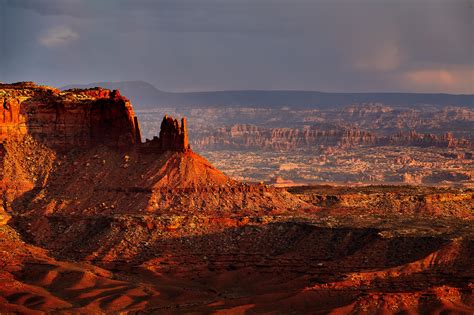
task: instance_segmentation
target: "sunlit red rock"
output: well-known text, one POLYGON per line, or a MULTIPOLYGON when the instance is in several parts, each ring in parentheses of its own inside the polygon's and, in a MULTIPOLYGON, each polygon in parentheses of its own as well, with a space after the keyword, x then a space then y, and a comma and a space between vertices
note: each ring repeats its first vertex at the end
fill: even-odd
POLYGON ((151 140, 147 140, 141 147, 142 152, 158 153, 168 151, 186 152, 191 150, 189 143, 187 131, 186 118, 182 118, 181 122, 166 115, 163 119, 160 130, 159 137, 155 137, 151 140))
POLYGON ((15 137, 21 137, 28 134, 54 148, 64 150, 81 147, 89 147, 100 144, 117 147, 130 147, 140 141, 140 133, 131 104, 128 99, 120 95, 119 91, 111 91, 99 88, 84 90, 71 90, 62 92, 54 88, 39 86, 29 83, 19 83, 15 84, 0 84, 0 100, 3 100, 3 105, 0 109, 0 140, 15 137))
POLYGON ((143 144, 140 140, 138 122, 128 101, 118 93, 100 89, 60 91, 27 83, 0 86, 0 99, 8 93, 8 100, 3 108, 2 141, 0 148, 0 313, 114 313, 127 312, 160 313, 169 311, 179 313, 363 313, 472 312, 473 242, 471 223, 473 191, 372 187, 365 188, 295 187, 291 192, 257 183, 240 183, 231 179, 188 147, 186 122, 165 117, 159 137, 143 144))

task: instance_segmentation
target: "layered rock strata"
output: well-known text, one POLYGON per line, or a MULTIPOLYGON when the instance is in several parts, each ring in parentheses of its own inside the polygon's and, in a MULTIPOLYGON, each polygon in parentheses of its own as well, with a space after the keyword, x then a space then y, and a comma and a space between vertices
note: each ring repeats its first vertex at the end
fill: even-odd
POLYGON ((0 99, 4 105, 0 108, 0 140, 23 137, 27 134, 55 149, 68 149, 82 147, 89 147, 100 144, 104 144, 116 147, 130 147, 140 142, 140 131, 130 101, 126 98, 120 95, 119 91, 113 91, 97 88, 82 90, 70 90, 62 92, 57 89, 37 85, 27 82, 11 84, 0 84, 0 99))
POLYGON ((296 149, 307 149, 321 146, 340 147, 345 148, 359 146, 399 146, 453 148, 472 148, 471 142, 463 138, 456 138, 449 132, 442 135, 428 134, 420 134, 415 131, 405 132, 399 132, 390 136, 378 135, 355 127, 351 128, 335 125, 314 126, 301 128, 266 128, 253 125, 240 124, 219 128, 214 133, 204 135, 194 140, 193 146, 202 150, 269 150, 288 151, 296 149))
POLYGON ((67 150, 74 148, 89 148, 100 144, 120 148, 143 147, 144 152, 186 151, 190 150, 186 126, 186 118, 181 119, 181 123, 171 117, 165 116, 162 123, 159 137, 142 144, 139 122, 128 99, 121 95, 118 90, 111 91, 103 88, 75 89, 64 91, 49 87, 37 85, 31 82, 20 82, 11 84, 0 84, 0 140, 22 138, 27 134, 54 149, 67 150))

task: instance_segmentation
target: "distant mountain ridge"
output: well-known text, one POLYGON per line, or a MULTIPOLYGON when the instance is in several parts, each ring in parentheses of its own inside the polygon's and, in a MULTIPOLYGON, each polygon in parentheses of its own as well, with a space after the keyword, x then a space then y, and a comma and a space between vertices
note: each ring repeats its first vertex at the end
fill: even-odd
POLYGON ((103 87, 109 89, 119 89, 122 94, 129 98, 137 108, 147 108, 171 106, 184 106, 191 107, 228 105, 229 106, 277 107, 287 106, 298 108, 324 108, 336 106, 346 106, 353 103, 368 103, 377 102, 395 106, 412 106, 426 104, 443 106, 448 105, 460 105, 474 108, 474 94, 459 94, 461 95, 438 93, 344 93, 309 91, 283 90, 240 90, 193 92, 167 92, 158 89, 151 84, 143 81, 124 81, 122 82, 101 82, 86 84, 80 84, 64 86, 60 89, 103 87))

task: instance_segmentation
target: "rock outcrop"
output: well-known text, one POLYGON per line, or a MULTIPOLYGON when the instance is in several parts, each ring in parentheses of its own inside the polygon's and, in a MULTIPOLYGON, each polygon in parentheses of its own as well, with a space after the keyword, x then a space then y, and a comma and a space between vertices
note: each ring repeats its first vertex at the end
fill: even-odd
POLYGON ((86 147, 102 144, 114 147, 129 147, 141 142, 139 126, 131 105, 128 99, 120 95, 119 91, 112 91, 100 88, 81 90, 70 90, 62 92, 57 89, 41 86, 28 82, 11 84, 0 84, 0 99, 4 105, 0 108, 0 139, 10 139, 24 136, 28 134, 55 149, 66 149, 86 147))
POLYGON ((338 147, 345 148, 359 146, 402 146, 425 147, 454 148, 468 148, 472 146, 471 142, 462 138, 455 138, 450 132, 443 135, 428 134, 420 134, 415 131, 399 132, 390 136, 379 135, 354 127, 350 128, 336 125, 307 126, 302 128, 268 128, 243 124, 237 124, 232 126, 220 128, 211 134, 205 135, 194 140, 193 146, 202 150, 269 150, 288 151, 296 149, 307 149, 321 146, 328 147, 338 147))
POLYGON ((340 212, 343 208, 345 213, 384 214, 401 214, 405 216, 410 216, 422 214, 434 217, 457 217, 465 220, 470 219, 474 219, 474 215, 472 210, 474 198, 474 190, 470 189, 444 188, 438 187, 408 186, 364 186, 358 187, 354 186, 350 187, 338 186, 309 186, 291 187, 288 190, 303 200, 318 207, 324 207, 329 211, 340 212))
POLYGON ((160 132, 159 137, 155 137, 151 140, 147 139, 141 148, 143 152, 154 152, 158 153, 161 152, 170 151, 185 152, 190 150, 190 148, 186 124, 186 118, 182 118, 181 123, 176 119, 174 119, 166 114, 161 124, 160 132))
POLYGON ((129 100, 120 94, 118 90, 111 91, 103 88, 60 90, 44 86, 39 86, 31 82, 22 82, 11 84, 0 84, 0 100, 3 104, 0 108, 0 140, 19 138, 29 135, 54 149, 67 150, 74 148, 85 148, 101 145, 120 148, 143 147, 143 151, 161 153, 167 151, 173 151, 184 152, 190 150, 185 117, 180 122, 176 119, 166 116, 163 120, 159 137, 142 144, 139 123, 129 100))
MULTIPOLYGON (((257 184, 250 185, 235 182, 211 165, 208 161, 190 150, 185 117, 180 121, 166 115, 163 119, 159 136, 142 144, 137 120, 129 101, 118 92, 98 88, 83 90, 76 89, 63 92, 52 88, 36 86, 32 82, 2 86, 0 92, 9 104, 15 97, 18 121, 10 120, 12 128, 5 128, 4 141, 0 147, 0 183, 9 194, 8 202, 15 200, 21 194, 32 189, 46 189, 41 200, 48 201, 40 206, 31 201, 25 203, 41 213, 74 213, 92 214, 105 213, 101 205, 115 199, 114 208, 108 209, 113 213, 133 213, 145 210, 152 213, 193 211, 197 210, 215 214, 227 213, 238 210, 242 212, 258 209, 277 212, 306 206, 306 204, 284 192, 257 184), (63 205, 57 208, 52 204, 61 198, 81 200, 80 205, 73 203, 70 208, 63 205), (82 147, 82 150, 75 150, 56 150, 82 147), (19 132, 21 126, 26 129, 19 132)), ((16 206, 16 212, 22 207, 16 206)))
POLYGON ((468 140, 461 138, 459 139, 454 137, 452 133, 448 132, 443 135, 427 134, 420 134, 413 130, 405 133, 399 132, 395 136, 387 137, 380 137, 378 141, 381 145, 401 145, 405 146, 428 147, 453 148, 468 148, 473 145, 468 140))

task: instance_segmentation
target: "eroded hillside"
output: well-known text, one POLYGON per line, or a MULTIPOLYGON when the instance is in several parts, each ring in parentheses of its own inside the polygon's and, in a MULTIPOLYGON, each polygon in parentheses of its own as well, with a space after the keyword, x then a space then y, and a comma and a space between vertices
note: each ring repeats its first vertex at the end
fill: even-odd
POLYGON ((261 184, 240 183, 228 177, 189 148, 185 120, 163 119, 159 136, 144 143, 140 141, 139 129, 130 104, 119 93, 101 89, 60 91, 30 84, 0 86, 0 94, 21 109, 18 121, 4 120, 0 167, 2 200, 0 211, 0 310, 6 312, 37 313, 105 312, 234 313, 337 313, 452 312, 469 313, 473 311, 473 277, 472 190, 435 191, 428 188, 419 191, 396 187, 349 188, 319 187, 293 188, 289 191, 261 184), (94 122, 116 125, 112 111, 125 126, 98 135, 94 122), (62 117, 84 117, 83 123, 58 123, 62 117))

